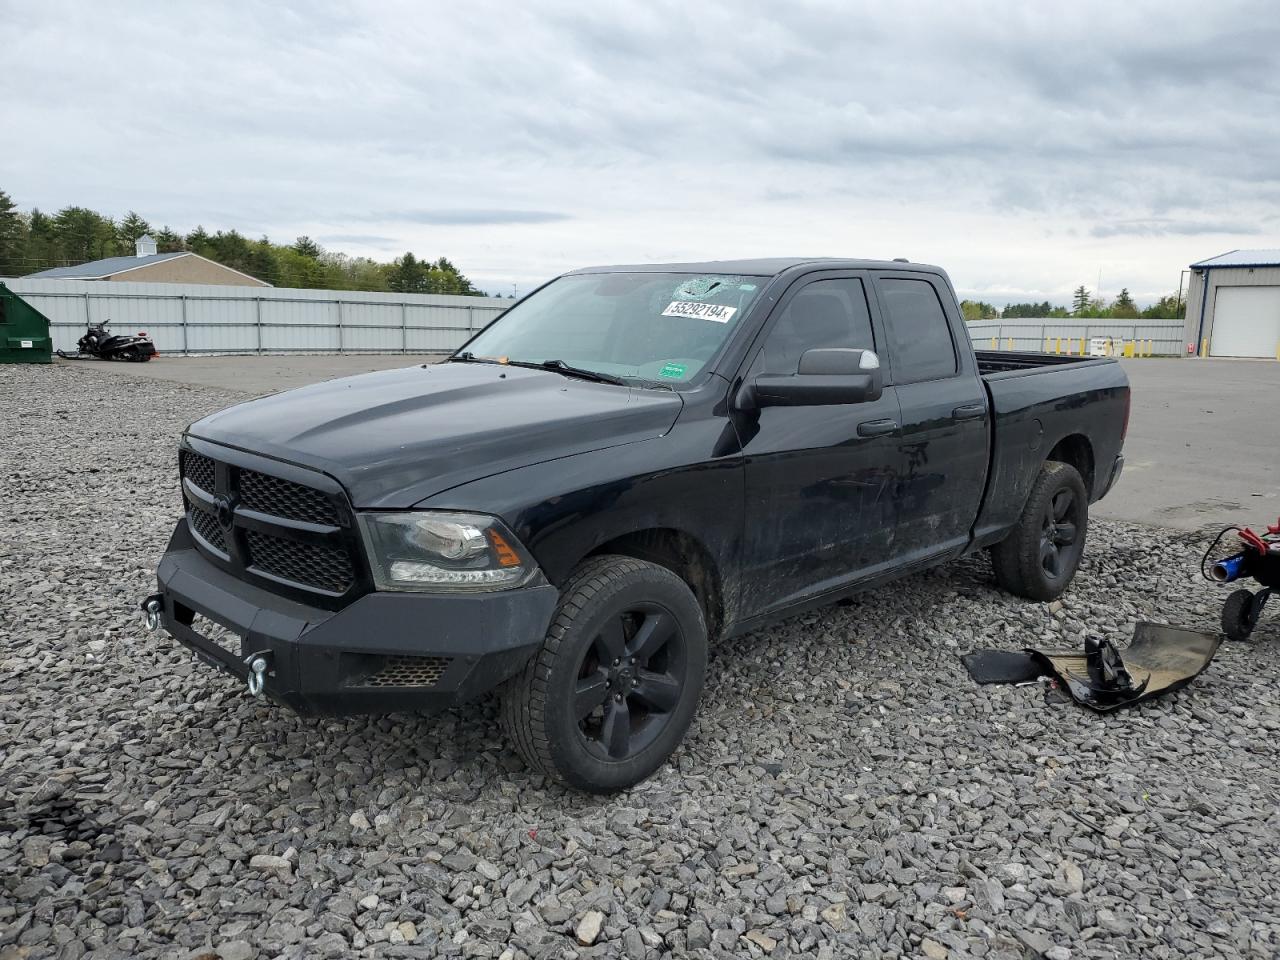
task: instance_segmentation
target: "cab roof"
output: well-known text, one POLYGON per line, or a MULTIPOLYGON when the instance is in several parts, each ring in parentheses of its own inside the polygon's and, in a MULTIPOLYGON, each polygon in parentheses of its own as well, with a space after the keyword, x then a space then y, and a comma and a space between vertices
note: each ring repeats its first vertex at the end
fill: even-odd
POLYGON ((912 263, 904 261, 821 257, 779 257, 699 262, 593 266, 571 271, 569 275, 612 272, 655 272, 705 274, 709 273, 746 276, 772 277, 797 267, 811 267, 824 269, 877 270, 919 270, 942 273, 941 268, 928 264, 912 263))

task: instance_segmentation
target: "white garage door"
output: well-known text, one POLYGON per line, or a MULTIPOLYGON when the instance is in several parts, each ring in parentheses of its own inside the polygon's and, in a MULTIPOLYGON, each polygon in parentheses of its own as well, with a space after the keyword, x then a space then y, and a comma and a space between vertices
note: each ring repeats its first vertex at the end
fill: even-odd
POLYGON ((1216 294, 1212 326, 1211 355, 1229 357, 1260 357, 1275 358, 1280 347, 1280 286, 1218 287, 1216 294))

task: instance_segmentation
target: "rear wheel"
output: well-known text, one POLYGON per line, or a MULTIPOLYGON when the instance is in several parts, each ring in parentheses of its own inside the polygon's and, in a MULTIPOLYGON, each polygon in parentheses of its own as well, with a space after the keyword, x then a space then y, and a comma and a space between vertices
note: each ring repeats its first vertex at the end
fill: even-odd
POLYGON ((1224 605, 1221 616, 1222 631, 1229 639, 1237 641, 1248 641, 1257 623, 1254 594, 1246 589, 1239 589, 1229 595, 1224 605))
POLYGON ((628 788, 657 771, 680 743, 694 715, 706 668, 707 638, 701 608, 687 584, 665 567, 627 557, 607 556, 588 560, 568 579, 541 650, 503 690, 502 722, 515 747, 529 765, 569 785, 588 792, 607 793, 628 788))
POLYGON ((1088 497, 1083 481, 1074 467, 1057 461, 1046 461, 1041 467, 1016 527, 1005 539, 990 550, 997 581, 1009 592, 1031 599, 1043 601, 1055 599, 1063 593, 1073 578, 1084 551, 1088 521, 1088 497))

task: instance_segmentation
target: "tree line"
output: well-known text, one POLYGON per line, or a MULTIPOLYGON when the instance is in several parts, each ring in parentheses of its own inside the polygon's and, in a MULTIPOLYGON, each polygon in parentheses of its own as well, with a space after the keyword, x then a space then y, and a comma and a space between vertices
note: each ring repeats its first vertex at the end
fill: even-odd
POLYGON ((265 236, 253 241, 234 229, 209 233, 201 225, 182 235, 166 225, 157 229, 133 210, 118 220, 85 207, 69 206, 49 215, 35 208, 20 212, 9 195, 0 189, 0 276, 22 276, 55 267, 70 266, 116 256, 134 256, 136 240, 146 233, 155 238, 159 253, 189 251, 280 287, 484 296, 445 256, 432 260, 407 253, 388 263, 326 250, 305 235, 289 245, 275 243, 265 236))
POLYGON ((1071 307, 1055 305, 1046 300, 1040 303, 1010 303, 1002 309, 982 301, 965 300, 960 303, 966 321, 990 319, 1034 318, 1165 319, 1182 319, 1185 312, 1185 298, 1178 294, 1167 294, 1146 308, 1139 309, 1127 288, 1122 288, 1116 298, 1109 303, 1082 285, 1074 290, 1071 307))

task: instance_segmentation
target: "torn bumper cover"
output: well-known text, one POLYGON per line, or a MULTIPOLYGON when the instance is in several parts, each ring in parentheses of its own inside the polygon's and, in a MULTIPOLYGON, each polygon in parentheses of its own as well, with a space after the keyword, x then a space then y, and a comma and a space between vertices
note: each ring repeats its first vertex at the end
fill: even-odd
POLYGON ((1030 649, 1019 652, 988 650, 965 655, 962 659, 973 678, 980 683, 1022 683, 1044 676, 1055 676, 1075 701, 1102 713, 1185 687, 1211 663, 1220 643, 1220 636, 1149 622, 1141 622, 1136 627, 1134 640, 1121 651, 1105 640, 1087 639, 1084 651, 1042 651, 1030 649))

